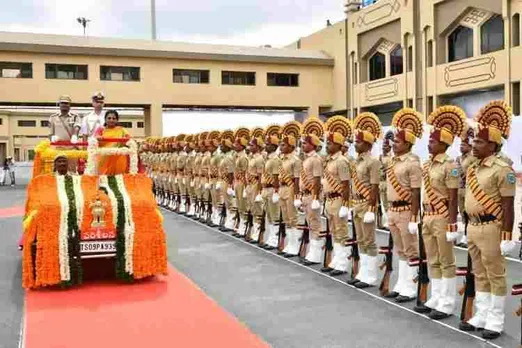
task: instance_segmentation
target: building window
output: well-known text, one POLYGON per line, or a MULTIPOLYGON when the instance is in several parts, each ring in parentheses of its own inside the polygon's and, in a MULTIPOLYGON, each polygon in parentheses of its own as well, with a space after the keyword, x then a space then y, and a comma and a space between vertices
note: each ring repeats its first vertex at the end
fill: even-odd
POLYGON ((518 13, 513 16, 512 23, 512 46, 517 48, 520 44, 520 16, 518 13))
POLYGON ((267 73, 267 82, 268 86, 275 86, 298 87, 299 84, 298 81, 299 74, 278 73, 267 73))
POLYGON ((4 124, 3 123, 3 118, 0 118, 0 125, 4 124))
POLYGON ((129 67, 107 66, 100 66, 100 80, 107 81, 140 81, 140 67, 129 67))
POLYGON ((497 51, 504 49, 504 21, 500 15, 495 15, 483 24, 481 28, 481 53, 484 54, 497 51))
POLYGON ((520 82, 516 82, 512 84, 512 101, 511 101, 513 113, 514 115, 519 116, 521 111, 521 97, 520 82))
POLYGON ((429 116, 433 111, 434 110, 433 105, 434 100, 433 96, 428 96, 427 101, 427 114, 425 115, 429 116))
POLYGON ((403 73, 403 55, 402 48, 401 46, 397 46, 390 54, 391 76, 401 74, 403 73))
POLYGON ((19 162, 20 160, 20 148, 14 148, 14 160, 15 162, 19 162))
POLYGON ((353 80, 354 78, 354 84, 358 84, 358 64, 356 61, 354 64, 354 69, 353 74, 354 72, 353 80))
POLYGON ((448 39, 449 62, 452 62, 472 57, 473 55, 473 30, 470 28, 462 26, 458 26, 450 35, 448 39))
POLYGON ((27 151, 28 157, 27 161, 28 160, 29 161, 33 161, 35 156, 35 151, 31 149, 27 151))
POLYGON ((427 43, 427 67, 432 67, 433 65, 433 40, 429 40, 427 43))
POLYGON ((137 128, 144 128, 144 122, 142 121, 138 121, 137 124, 137 128))
POLYGON ((0 62, 0 77, 5 78, 32 78, 32 63, 8 62, 0 62))
POLYGON ((34 120, 18 120, 17 125, 18 123, 18 127, 36 127, 36 121, 34 120))
POLYGON ((379 0, 363 0, 362 2, 362 6, 363 8, 371 5, 377 2, 379 0))
POLYGON ((49 128, 50 126, 50 122, 47 120, 41 120, 40 122, 40 126, 43 127, 49 128))
POLYGON ((124 121, 122 122, 117 123, 122 127, 127 128, 133 128, 133 126, 132 122, 124 121))
POLYGON ((63 79, 84 80, 88 79, 88 65, 80 65, 58 64, 45 64, 46 79, 63 79))
POLYGON ((380 79, 385 77, 385 70, 386 72, 385 63, 385 57, 383 53, 377 52, 371 57, 369 62, 370 64, 370 81, 380 79))
POLYGON ((413 68, 413 49, 411 45, 408 48, 408 72, 412 72, 413 68))
POLYGON ((409 108, 413 108, 413 98, 412 100, 411 98, 407 100, 407 107, 409 108))
POLYGON ((222 71, 222 85, 250 85, 254 86, 256 83, 256 76, 255 72, 247 72, 227 71, 222 71))
POLYGON ((173 69, 173 83, 198 84, 209 84, 209 70, 193 70, 173 69))

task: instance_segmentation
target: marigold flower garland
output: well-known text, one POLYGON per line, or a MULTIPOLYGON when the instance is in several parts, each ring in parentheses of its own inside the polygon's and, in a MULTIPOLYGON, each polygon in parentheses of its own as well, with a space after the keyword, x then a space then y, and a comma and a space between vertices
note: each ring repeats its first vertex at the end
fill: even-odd
POLYGON ((131 139, 125 145, 128 147, 115 147, 99 148, 98 142, 96 138, 91 138, 88 143, 87 156, 87 166, 84 174, 91 175, 96 175, 97 171, 96 162, 97 164, 97 156, 129 156, 129 174, 138 174, 138 150, 137 145, 135 141, 131 139))
POLYGON ((125 209, 124 208, 125 216, 124 232, 125 238, 125 268, 127 273, 133 274, 133 260, 134 238, 135 228, 131 204, 131 200, 128 194, 122 175, 117 175, 115 177, 118 188, 122 196, 125 209))
POLYGON ((64 285, 69 286, 74 284, 78 284, 82 282, 83 274, 80 253, 80 242, 77 216, 76 201, 76 195, 75 190, 78 186, 74 186, 73 178, 69 175, 65 175, 65 191, 66 191, 69 209, 67 218, 68 242, 68 259, 70 274, 70 278, 64 285))

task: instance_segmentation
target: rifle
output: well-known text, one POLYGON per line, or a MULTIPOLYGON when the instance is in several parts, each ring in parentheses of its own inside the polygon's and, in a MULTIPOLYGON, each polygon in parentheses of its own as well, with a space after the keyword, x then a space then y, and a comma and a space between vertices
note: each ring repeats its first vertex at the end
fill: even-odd
POLYGON ((303 261, 306 256, 307 248, 308 242, 309 244, 310 232, 310 231, 308 223, 305 219, 305 223, 304 225, 297 227, 304 232, 302 236, 298 254, 299 258, 303 261))
MULTIPOLYGON (((461 313, 460 318, 461 322, 467 322, 473 315, 473 307, 475 295, 475 281, 473 272, 472 267, 472 260, 470 255, 468 251, 467 260, 467 267, 458 267, 456 272, 457 276, 465 276, 464 286, 459 290, 459 294, 463 295, 463 299, 461 309, 461 313)), ((467 234, 468 220, 467 215, 464 215, 465 229, 466 236, 467 234)))
POLYGON ((264 237, 266 226, 266 216, 265 218, 266 213, 267 212, 263 211, 260 221, 260 232, 258 237, 258 241, 257 241, 259 246, 262 247, 264 246, 264 237))
POLYGON ((207 207, 202 218, 203 218, 205 223, 210 226, 214 227, 214 225, 212 221, 212 216, 213 210, 212 199, 209 194, 208 196, 208 200, 206 206, 207 207))
POLYGON ((247 220, 245 224, 245 239, 246 241, 250 241, 251 239, 251 235, 253 224, 253 216, 250 211, 249 211, 247 215, 247 220))
MULTIPOLYGON (((427 313, 432 310, 423 304, 427 301, 429 281, 427 260, 424 242, 422 234, 423 214, 421 210, 421 217, 419 225, 418 237, 419 243, 419 258, 411 263, 410 266, 414 265, 418 263, 418 275, 416 281, 418 286, 416 304, 413 310, 419 313, 427 313)), ((419 200, 419 209, 422 209, 420 203, 420 197, 419 200)))
POLYGON ((323 272, 328 272, 332 270, 329 266, 332 260, 332 256, 333 244, 332 236, 330 232, 329 225, 329 221, 327 217, 326 220, 326 229, 325 234, 324 234, 326 239, 325 244, 325 250, 323 264, 323 268, 320 270, 323 272))
POLYGON ((382 247, 379 248, 379 254, 385 255, 384 262, 378 267, 382 270, 385 267, 385 272, 383 278, 379 287, 379 289, 381 296, 387 296, 390 292, 389 288, 390 284, 390 280, 391 274, 393 270, 393 247, 394 249, 393 241, 393 237, 390 231, 389 236, 388 246, 382 247))
POLYGON ((221 207, 220 219, 219 224, 219 230, 223 232, 226 231, 224 226, 225 224, 227 213, 225 204, 223 203, 221 207))
POLYGON ((284 222, 283 221, 282 212, 280 211, 279 225, 278 244, 278 248, 277 246, 278 252, 276 252, 280 255, 284 254, 283 253, 283 250, 285 247, 286 227, 284 222))
POLYGON ((359 271, 359 267, 360 257, 358 247, 357 234, 356 230, 353 210, 352 210, 351 214, 352 224, 351 222, 352 228, 352 238, 350 239, 346 242, 346 246, 351 246, 352 249, 351 256, 348 258, 352 261, 351 276, 352 281, 357 275, 359 271))
MULTIPOLYGON (((522 284, 517 284, 512 286, 512 295, 521 295, 522 293, 522 284)), ((514 315, 518 316, 522 318, 522 301, 521 299, 521 304, 519 308, 515 311, 514 315)), ((522 348, 522 337, 521 335, 520 345, 522 348)), ((522 326, 522 319, 521 321, 521 328, 522 326)))

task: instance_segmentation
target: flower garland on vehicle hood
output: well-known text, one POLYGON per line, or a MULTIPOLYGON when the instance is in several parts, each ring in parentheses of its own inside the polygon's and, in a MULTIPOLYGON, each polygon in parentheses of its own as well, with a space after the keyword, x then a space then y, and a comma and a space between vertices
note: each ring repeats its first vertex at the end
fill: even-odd
POLYGON ((60 284, 69 285, 82 282, 82 264, 79 254, 79 242, 85 235, 93 219, 90 204, 98 194, 106 207, 106 227, 118 230, 122 244, 117 250, 120 260, 119 266, 121 278, 129 280, 167 273, 167 263, 165 234, 162 225, 162 217, 157 208, 152 193, 152 181, 144 175, 121 175, 113 177, 67 176, 41 175, 31 181, 28 188, 28 198, 26 204, 26 217, 24 221, 23 286, 29 288, 60 284), (98 193, 98 181, 108 183, 108 195, 98 193), (37 241, 36 261, 33 265, 32 244, 37 241))

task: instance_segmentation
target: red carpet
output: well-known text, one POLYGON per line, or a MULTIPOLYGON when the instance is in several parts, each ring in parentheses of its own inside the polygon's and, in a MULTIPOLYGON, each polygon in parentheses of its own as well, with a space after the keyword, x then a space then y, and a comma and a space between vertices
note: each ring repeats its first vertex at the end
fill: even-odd
POLYGON ((91 348, 120 347, 124 348, 197 347, 269 347, 266 343, 222 309, 186 277, 170 266, 169 276, 129 285, 103 283, 89 284, 69 290, 42 290, 26 292, 26 313, 25 348, 91 348))
POLYGON ((12 217, 23 216, 24 212, 24 207, 22 206, 14 206, 16 207, 0 208, 0 218, 8 218, 12 217))

